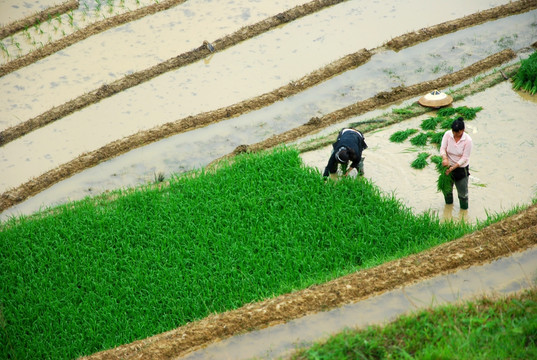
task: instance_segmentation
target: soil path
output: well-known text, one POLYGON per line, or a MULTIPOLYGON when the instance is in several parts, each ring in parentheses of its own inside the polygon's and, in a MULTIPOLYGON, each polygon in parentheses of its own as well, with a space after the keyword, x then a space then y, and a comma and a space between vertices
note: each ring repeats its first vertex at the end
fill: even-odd
POLYGON ((527 209, 519 213, 474 233, 400 260, 390 262, 377 267, 357 272, 326 283, 257 303, 246 305, 239 309, 211 316, 165 333, 82 358, 87 360, 116 359, 167 359, 180 357, 214 342, 242 333, 286 322, 303 316, 353 303, 384 292, 443 274, 450 273, 462 268, 483 264, 519 251, 525 250, 537 244, 537 203, 527 209))

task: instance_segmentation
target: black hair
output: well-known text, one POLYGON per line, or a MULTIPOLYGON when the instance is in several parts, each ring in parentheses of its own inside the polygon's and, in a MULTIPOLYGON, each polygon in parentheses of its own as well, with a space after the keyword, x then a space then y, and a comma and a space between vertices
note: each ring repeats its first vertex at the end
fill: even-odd
POLYGON ((453 121, 452 126, 451 124, 452 131, 457 132, 465 129, 464 119, 462 117, 458 117, 457 119, 453 121))
POLYGON ((337 156, 338 160, 339 160, 344 163, 347 163, 349 159, 349 155, 350 155, 347 149, 343 149, 339 151, 338 150, 337 156))

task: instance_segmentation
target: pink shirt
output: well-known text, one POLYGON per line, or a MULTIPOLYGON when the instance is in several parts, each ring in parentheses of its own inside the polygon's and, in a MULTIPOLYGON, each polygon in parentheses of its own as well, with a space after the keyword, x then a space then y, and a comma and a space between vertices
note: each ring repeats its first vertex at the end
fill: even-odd
POLYGON ((463 134, 459 142, 455 142, 452 130, 448 130, 444 135, 441 143, 440 152, 441 156, 447 155, 450 165, 459 164, 459 167, 465 167, 469 164, 469 160, 472 148, 472 140, 470 136, 465 132, 463 134))

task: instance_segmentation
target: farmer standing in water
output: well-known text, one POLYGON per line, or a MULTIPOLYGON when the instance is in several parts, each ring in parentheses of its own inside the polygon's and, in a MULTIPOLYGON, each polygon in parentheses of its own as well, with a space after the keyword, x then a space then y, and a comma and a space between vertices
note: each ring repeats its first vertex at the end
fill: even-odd
POLYGON ((367 147, 364 136, 361 132, 352 128, 344 128, 339 133, 336 141, 333 145, 333 149, 327 165, 322 176, 326 177, 337 173, 338 164, 347 165, 350 160, 352 162, 343 176, 347 176, 353 169, 357 169, 359 175, 363 176, 363 164, 362 151, 366 149, 367 147))
MULTIPOLYGON (((446 171, 446 175, 451 175, 457 190, 460 206, 460 208, 464 210, 468 209, 468 185, 470 172, 469 171, 469 163, 472 146, 472 140, 470 136, 465 133, 465 125, 462 117, 458 117, 451 125, 452 129, 444 134, 441 144, 440 151, 442 158, 442 166, 450 166, 446 171)), ((452 183, 450 192, 444 192, 445 204, 452 204, 453 200, 452 183)))

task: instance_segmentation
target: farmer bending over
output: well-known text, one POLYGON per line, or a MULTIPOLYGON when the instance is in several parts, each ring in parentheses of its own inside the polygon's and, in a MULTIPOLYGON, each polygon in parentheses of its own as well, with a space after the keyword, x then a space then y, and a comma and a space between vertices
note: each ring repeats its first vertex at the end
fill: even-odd
POLYGON ((362 151, 366 149, 367 147, 364 136, 361 132, 352 128, 344 128, 339 133, 336 141, 333 145, 333 150, 323 174, 324 177, 337 173, 338 164, 348 164, 349 159, 351 163, 344 175, 347 176, 353 169, 357 169, 359 175, 363 175, 363 164, 362 151))

